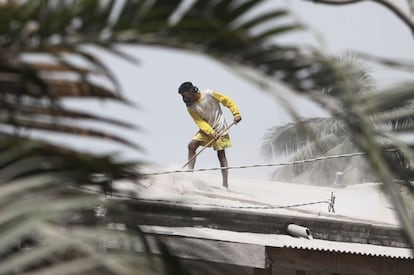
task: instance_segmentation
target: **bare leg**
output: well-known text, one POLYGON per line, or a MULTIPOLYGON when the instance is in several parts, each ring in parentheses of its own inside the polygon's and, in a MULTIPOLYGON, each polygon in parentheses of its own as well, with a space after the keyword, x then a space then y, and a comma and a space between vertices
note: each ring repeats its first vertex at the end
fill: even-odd
MULTIPOLYGON (((197 148, 201 145, 201 142, 196 140, 192 140, 188 145, 188 161, 193 158, 196 153, 197 148)), ((194 169, 196 160, 196 158, 195 158, 188 164, 188 168, 190 169, 194 169)))
MULTIPOLYGON (((218 153, 217 154, 220 164, 221 167, 227 167, 228 165, 227 158, 226 160, 225 150, 220 150, 216 152, 218 153)), ((228 169, 223 169, 221 170, 222 174, 223 182, 223 186, 226 188, 228 188, 228 169)))

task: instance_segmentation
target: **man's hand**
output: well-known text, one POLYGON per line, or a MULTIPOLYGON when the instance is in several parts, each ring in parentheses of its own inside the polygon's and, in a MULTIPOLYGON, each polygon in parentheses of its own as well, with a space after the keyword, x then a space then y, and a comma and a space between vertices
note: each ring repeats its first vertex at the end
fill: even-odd
POLYGON ((238 115, 234 117, 234 123, 237 123, 235 124, 239 123, 242 119, 240 115, 238 115))

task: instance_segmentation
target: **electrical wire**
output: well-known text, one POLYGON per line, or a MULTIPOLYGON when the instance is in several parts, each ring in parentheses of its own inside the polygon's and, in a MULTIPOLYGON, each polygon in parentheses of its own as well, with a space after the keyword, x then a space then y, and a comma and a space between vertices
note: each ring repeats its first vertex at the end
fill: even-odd
POLYGON ((190 173, 198 171, 209 171, 220 170, 229 169, 227 170, 234 169, 240 169, 253 168, 268 167, 283 166, 300 164, 317 161, 332 159, 339 158, 352 157, 366 154, 367 153, 357 152, 358 153, 353 153, 337 155, 328 156, 302 160, 297 161, 285 162, 274 163, 260 164, 234 166, 219 167, 205 168, 193 169, 165 171, 149 173, 142 173, 141 176, 152 176, 169 174, 176 173, 190 173))
MULTIPOLYGON (((285 209, 306 206, 320 204, 328 204, 328 212, 335 212, 334 207, 335 197, 333 193, 331 193, 331 197, 329 200, 325 200, 312 202, 294 204, 286 205, 275 205, 267 204, 263 206, 236 206, 213 204, 211 203, 183 202, 161 199, 156 199, 140 198, 126 195, 118 194, 114 194, 111 192, 108 196, 123 199, 127 199, 142 202, 146 202, 161 203, 175 205, 197 206, 208 207, 220 208, 231 209, 285 209)), ((98 190, 82 186, 72 185, 71 186, 76 188, 95 193, 108 195, 109 193, 98 190)), ((253 202, 249 204, 254 204, 253 202)))
MULTIPOLYGON (((330 199, 320 201, 296 204, 280 206, 271 205, 259 206, 226 206, 215 204, 205 204, 193 202, 192 203, 188 203, 158 199, 147 199, 118 194, 111 194, 109 196, 145 202, 151 202, 172 204, 177 205, 182 204, 196 206, 236 209, 282 209, 321 204, 328 204, 328 212, 335 212, 334 206, 335 200, 335 196, 332 191, 330 199)), ((261 164, 257 164, 236 166, 218 167, 181 170, 164 171, 160 172, 146 173, 141 173, 142 176, 153 176, 177 173, 190 173, 198 171, 209 171, 229 169, 242 169, 251 168, 268 167, 281 166, 294 165, 324 160, 340 158, 346 158, 363 155, 367 154, 363 152, 357 152, 353 153, 334 155, 302 160, 297 161, 273 163, 261 164)), ((107 192, 105 192, 80 186, 72 186, 74 187, 90 191, 107 195, 107 192)), ((392 152, 398 149, 388 149, 387 152, 392 152)))

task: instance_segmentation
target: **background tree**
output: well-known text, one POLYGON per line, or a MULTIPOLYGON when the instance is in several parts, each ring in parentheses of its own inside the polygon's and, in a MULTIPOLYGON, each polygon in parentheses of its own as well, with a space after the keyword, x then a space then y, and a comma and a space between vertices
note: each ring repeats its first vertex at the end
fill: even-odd
MULTIPOLYGON (((272 179, 281 181, 317 185, 333 185, 339 174, 341 186, 365 182, 377 181, 376 175, 370 168, 366 157, 360 153, 360 148, 352 138, 352 131, 344 121, 335 117, 325 117, 323 118, 315 118, 303 119, 297 122, 273 127, 266 133, 262 147, 262 151, 266 158, 274 159, 282 155, 291 156, 290 161, 300 161, 318 158, 327 158, 322 160, 289 166, 281 166, 272 174, 272 179)), ((358 58, 348 55, 337 59, 338 66, 343 73, 345 84, 338 81, 332 85, 324 88, 319 92, 339 99, 344 93, 343 86, 353 90, 354 94, 371 94, 376 92, 375 86, 366 66, 358 58)), ((385 147, 392 143, 392 136, 402 131, 409 131, 413 125, 413 117, 409 116, 398 119, 394 119, 394 114, 398 113, 401 109, 412 108, 412 102, 402 102, 402 105, 394 105, 386 106, 384 110, 377 110, 370 119, 373 123, 378 134, 376 138, 381 145, 385 147), (376 123, 379 117, 383 118, 381 123, 376 123)), ((407 165, 398 152, 390 150, 389 154, 395 157, 397 161, 401 161, 401 170, 407 165)))
MULTIPOLYGON (((374 123, 382 123, 391 117, 395 120, 409 120, 412 116, 412 102, 414 93, 412 83, 401 83, 394 87, 382 90, 378 93, 370 95, 355 95, 351 89, 338 101, 329 103, 328 109, 334 114, 341 114, 340 116, 351 129, 353 137, 361 150, 367 153, 367 157, 370 163, 384 187, 384 191, 393 204, 396 209, 411 246, 414 247, 414 221, 413 212, 414 186, 411 180, 411 172, 407 173, 406 169, 401 169, 401 162, 395 162, 394 157, 387 154, 382 145, 375 140, 378 132, 374 123), (393 106, 405 106, 395 111, 391 111, 389 117, 385 116, 381 116, 373 121, 369 121, 371 115, 380 110, 393 106)), ((399 2, 384 0, 374 0, 372 1, 382 5, 391 11, 405 24, 413 31, 413 1, 407 0, 407 6, 399 2)), ((399 135, 393 136, 392 145, 399 150, 399 155, 403 161, 408 163, 407 169, 412 171, 412 165, 413 155, 410 146, 399 135)), ((361 2, 360 0, 353 1, 339 0, 323 0, 315 2, 336 5, 350 4, 361 2)), ((394 65, 398 63, 388 59, 378 58, 363 54, 371 59, 382 61, 389 64, 394 65)), ((406 127, 403 131, 406 134, 412 134, 412 127, 406 127)), ((328 103, 326 99, 319 99, 313 98, 322 104, 328 103)), ((401 64, 403 68, 405 64, 401 64)))

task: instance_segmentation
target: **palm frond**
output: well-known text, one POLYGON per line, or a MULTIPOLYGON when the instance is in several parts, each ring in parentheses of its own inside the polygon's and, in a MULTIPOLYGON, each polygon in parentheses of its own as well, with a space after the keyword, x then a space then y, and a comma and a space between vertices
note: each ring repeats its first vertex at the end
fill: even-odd
MULTIPOLYGON (((311 118, 294 123, 290 123, 280 126, 276 126, 268 130, 264 136, 261 150, 264 155, 269 158, 273 158, 281 154, 289 155, 299 151, 304 147, 311 143, 315 145, 314 149, 317 150, 319 146, 319 152, 323 154, 321 146, 324 146, 320 139, 326 138, 327 136, 336 137, 338 142, 342 136, 346 135, 347 130, 343 123, 339 120, 335 118, 311 118)), ((315 153, 309 155, 309 157, 315 156, 315 153)))
MULTIPOLYGON (((382 108, 392 109, 411 99, 412 87, 399 90, 393 98, 388 95, 378 98, 359 93, 362 84, 369 80, 362 70, 353 75, 316 49, 297 45, 281 46, 273 41, 285 34, 305 29, 292 19, 286 9, 270 9, 261 15, 251 16, 251 12, 265 1, 215 1, 199 0, 179 13, 183 1, 175 0, 141 1, 126 0, 118 13, 114 14, 116 1, 81 0, 57 1, 50 0, 24 1, 14 0, 0 7, 0 124, 6 128, 17 128, 45 130, 109 140, 137 148, 136 144, 111 133, 74 125, 77 120, 90 120, 128 128, 129 124, 95 115, 88 110, 79 112, 64 108, 62 103, 67 97, 80 98, 105 99, 131 105, 122 95, 120 86, 109 67, 100 61, 99 53, 85 49, 90 46, 102 48, 128 61, 128 56, 117 48, 118 43, 129 43, 177 48, 200 52, 228 64, 247 66, 303 92, 324 89, 328 93, 341 95, 332 114, 344 120, 353 134, 353 141, 361 148, 373 153, 369 156, 381 179, 388 182, 392 175, 407 181, 409 173, 402 175, 401 164, 374 152, 382 145, 377 143, 379 132, 368 117, 382 108), (46 55, 53 61, 47 65, 35 61, 27 62, 21 59, 25 54, 46 55), (92 81, 93 76, 108 81, 111 87, 103 87, 92 81), (78 66, 70 62, 71 57, 79 57, 89 66, 78 66), (76 79, 68 79, 63 73, 71 73, 76 79)), ((123 273, 127 274, 139 269, 138 262, 130 261, 131 250, 121 249, 125 254, 112 250, 100 250, 102 243, 91 235, 89 229, 104 229, 113 216, 104 221, 95 215, 93 209, 100 200, 92 193, 81 192, 77 187, 88 184, 98 188, 107 188, 92 180, 91 174, 100 173, 114 179, 136 179, 140 177, 136 168, 139 163, 124 163, 116 161, 110 156, 99 157, 61 148, 42 142, 33 142, 2 130, 0 134, 0 147, 5 149, 0 154, 2 188, 24 202, 12 202, 13 209, 6 204, 0 204, 4 219, 0 226, 6 233, 17 232, 13 239, 21 245, 13 246, 4 239, 0 269, 7 273, 17 272, 45 274, 70 270, 75 274, 123 273), (57 209, 48 209, 44 203, 56 199, 57 209), (28 184, 27 193, 21 182, 28 184), (64 261, 70 261, 76 265, 66 265, 64 261), (12 231, 20 226, 22 231, 12 231), (83 259, 91 259, 87 264, 83 259)), ((145 239, 130 216, 135 206, 133 201, 105 202, 104 206, 118 214, 117 220, 125 226, 128 236, 145 243, 145 239)), ((324 153, 336 151, 339 147, 327 141, 339 133, 331 133, 323 139, 316 131, 309 131, 313 143, 306 147, 295 146, 309 155, 317 149, 324 153)), ((408 164, 413 160, 408 148, 398 145, 408 164)), ((405 227, 411 224, 404 207, 398 204, 405 227)), ((324 173, 329 166, 327 162, 320 166, 324 173)), ((394 199, 398 199, 395 190, 389 189, 394 199)), ((269 145, 276 147, 280 145, 269 139, 269 145)), ((286 132, 305 134, 288 128, 286 132)), ((184 274, 176 269, 169 273, 184 274)), ((157 268, 150 269, 148 273, 156 273, 157 268)), ((110 232, 121 237, 118 230, 110 232)), ((400 124, 408 129, 411 124, 400 124)), ((288 150, 296 147, 289 144, 288 150)))
MULTIPOLYGON (((71 271, 77 274, 98 274, 103 270, 117 274, 131 274, 131 270, 143 270, 149 274, 158 274, 157 270, 162 267, 151 266, 151 261, 147 261, 148 269, 131 262, 126 266, 122 265, 127 256, 116 251, 122 251, 130 253, 147 253, 149 248, 144 235, 139 230, 134 219, 118 219, 124 223, 124 230, 108 229, 108 221, 112 216, 99 217, 96 213, 96 207, 104 207, 111 213, 113 208, 119 208, 119 202, 103 199, 106 185, 93 180, 90 175, 97 172, 109 176, 114 180, 125 179, 136 180, 140 177, 136 167, 137 163, 132 163, 115 161, 109 156, 99 157, 51 145, 41 141, 33 141, 17 137, 1 136, 0 147, 4 149, 0 153, 0 177, 2 181, 0 188, 0 229, 2 233, 0 239, 0 273, 27 272, 46 274, 59 270, 71 271), (105 238, 111 238, 121 244, 121 240, 127 239, 131 243, 142 243, 144 250, 136 251, 130 247, 119 245, 113 250, 106 248, 105 238), (100 192, 87 192, 78 188, 82 185, 100 192), (76 266, 66 264, 71 263, 82 263, 76 266), (110 256, 111 261, 101 261, 110 256), (82 260, 89 259, 88 264, 82 260)), ((130 202, 123 202, 126 206, 130 202)))
POLYGON ((366 65, 364 61, 349 53, 343 55, 331 61, 333 65, 336 69, 336 74, 333 83, 322 88, 322 92, 332 96, 337 97, 346 98, 348 94, 353 94, 357 95, 362 94, 366 95, 371 93, 375 91, 376 87, 373 79, 369 72, 368 66, 366 65))

